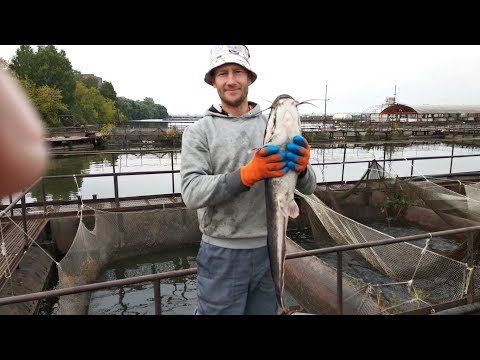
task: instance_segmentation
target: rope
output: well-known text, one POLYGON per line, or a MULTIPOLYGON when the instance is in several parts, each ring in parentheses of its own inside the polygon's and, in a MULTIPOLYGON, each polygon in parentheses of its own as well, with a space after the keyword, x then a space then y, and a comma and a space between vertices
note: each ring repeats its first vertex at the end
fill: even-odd
POLYGON ((84 204, 83 201, 83 197, 79 186, 77 181, 76 176, 77 175, 73 174, 73 178, 75 182, 78 191, 77 192, 77 193, 80 198, 81 204, 80 208, 77 212, 77 217, 79 217, 81 222, 82 220, 84 204))
MULTIPOLYGON (((58 265, 59 263, 45 250, 27 233, 13 220, 10 216, 6 215, 7 218, 30 240, 38 246, 38 248, 42 250, 54 263, 58 265)), ((3 241, 3 232, 2 234, 2 243, 3 241)))
POLYGON ((396 282, 382 284, 370 285, 373 287, 379 287, 386 286, 397 285, 408 284, 411 280, 408 281, 396 282))
MULTIPOLYGON (((1 251, 1 255, 5 257, 5 261, 7 265, 7 268, 4 274, 7 279, 11 277, 12 274, 10 269, 8 260, 7 255, 7 251, 3 233, 3 228, 0 220, 0 227, 1 243, 0 247, 1 251), (8 271, 8 275, 7 273, 8 271)), ((0 218, 1 220, 1 216, 0 218)))
MULTIPOLYGON (((427 182, 431 181, 423 175, 416 167, 416 166, 412 164, 411 166, 412 166, 415 171, 416 172, 420 174, 419 176, 423 177, 427 182)), ((404 160, 408 162, 410 161, 407 158, 403 157, 404 160)))
POLYGON ((1 246, 1 254, 5 257, 6 269, 4 273, 3 274, 9 283, 10 285, 10 292, 12 296, 15 296, 14 292, 12 278, 12 270, 11 272, 9 261, 8 263, 7 251, 4 238, 3 232, 3 228, 1 223, 1 219, 6 213, 2 211, 2 215, 0 217, 0 227, 1 241, 2 239, 1 246))
POLYGON ((466 266, 467 271, 467 278, 465 284, 464 292, 463 293, 464 295, 467 294, 468 290, 471 280, 474 268, 475 267, 470 267, 466 266))

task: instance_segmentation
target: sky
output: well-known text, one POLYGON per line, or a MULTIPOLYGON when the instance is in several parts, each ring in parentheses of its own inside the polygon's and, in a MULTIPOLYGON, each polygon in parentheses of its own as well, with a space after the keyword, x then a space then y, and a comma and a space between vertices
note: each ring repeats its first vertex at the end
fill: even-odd
MULTIPOLYGON (((396 102, 411 105, 480 105, 480 45, 248 45, 251 56, 250 64, 259 77, 249 88, 249 100, 259 103, 265 110, 279 94, 288 94, 301 101, 310 100, 314 105, 305 104, 299 107, 301 114, 324 114, 326 105, 327 114, 367 112, 376 106, 383 104, 387 97, 393 97, 396 90, 396 102)), ((94 74, 111 83, 118 95, 137 101, 151 96, 157 104, 164 105, 170 115, 202 115, 212 104, 220 102, 215 89, 202 80, 209 69, 210 45, 54 45, 59 49, 64 50, 74 69, 84 73, 94 74)), ((10 61, 19 45, 0 45, 0 58, 10 61)))

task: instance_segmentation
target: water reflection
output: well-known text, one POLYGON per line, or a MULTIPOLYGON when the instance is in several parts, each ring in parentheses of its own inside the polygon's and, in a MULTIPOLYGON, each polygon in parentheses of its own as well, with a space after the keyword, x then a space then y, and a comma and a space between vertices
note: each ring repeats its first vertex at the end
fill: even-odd
MULTIPOLYGON (((153 282, 125 286, 120 288, 106 289, 92 292, 89 310, 89 315, 153 315, 155 311, 154 303, 153 282)), ((111 264, 97 281, 105 281, 156 273, 185 269, 196 267, 195 258, 199 247, 189 247, 160 253, 138 256, 130 258, 111 264)), ((196 276, 192 275, 162 280, 160 286, 162 310, 162 315, 188 315, 192 314, 196 305, 196 276)))
MULTIPOLYGON (((478 154, 480 145, 475 144, 422 143, 404 144, 367 145, 349 144, 338 147, 327 145, 323 148, 312 149, 311 163, 342 162, 344 155, 346 161, 365 161, 376 159, 390 172, 399 176, 409 176, 412 170, 410 161, 388 163, 389 159, 436 156, 451 156, 453 147, 453 155, 478 154)), ((171 153, 141 153, 130 150, 124 153, 75 156, 57 156, 50 160, 48 175, 94 174, 160 170, 170 170, 173 162, 174 170, 180 170, 181 158, 179 153, 173 153, 173 159, 171 153)), ((180 175, 176 173, 172 184, 172 174, 122 176, 118 178, 119 193, 120 197, 163 194, 180 191, 180 175)), ((347 181, 358 180, 368 168, 366 162, 357 164, 347 164, 342 170, 342 165, 314 166, 318 182, 340 181, 343 172, 343 179, 347 181)), ((114 187, 113 178, 109 177, 77 178, 82 197, 89 199, 96 195, 100 198, 114 198, 114 187)), ((78 192, 73 176, 67 179, 52 179, 45 182, 46 200, 73 200, 77 198, 78 192)), ((450 159, 415 161, 413 175, 429 175, 444 174, 450 172, 450 159)), ((478 171, 478 157, 456 159, 453 163, 452 172, 478 171)), ((39 185, 31 194, 27 201, 42 200, 42 189, 39 185)))

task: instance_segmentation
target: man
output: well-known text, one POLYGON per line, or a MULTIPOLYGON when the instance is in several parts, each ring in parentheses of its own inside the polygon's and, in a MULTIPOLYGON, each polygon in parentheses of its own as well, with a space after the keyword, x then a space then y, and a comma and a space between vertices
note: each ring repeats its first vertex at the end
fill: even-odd
POLYGON ((8 74, 6 70, 0 69, 0 162, 2 169, 0 179, 0 204, 3 196, 20 191, 30 185, 44 173, 47 163, 47 148, 44 141, 43 128, 40 117, 23 91, 8 74))
POLYGON ((195 313, 200 315, 243 314, 277 314, 275 290, 271 274, 266 240, 267 236, 265 190, 263 179, 282 176, 288 171, 296 171, 300 173, 296 188, 307 194, 313 193, 316 185, 316 177, 309 164, 310 151, 306 140, 300 137, 300 144, 288 144, 295 153, 280 154, 277 146, 268 146, 253 154, 251 150, 261 148, 267 120, 256 103, 248 101, 248 88, 258 77, 250 67, 248 49, 241 45, 220 45, 212 48, 210 68, 203 80, 217 90, 221 104, 210 107, 203 118, 185 129, 182 140, 181 166, 182 196, 187 207, 197 210, 202 239, 197 259, 197 291, 198 303, 195 313))

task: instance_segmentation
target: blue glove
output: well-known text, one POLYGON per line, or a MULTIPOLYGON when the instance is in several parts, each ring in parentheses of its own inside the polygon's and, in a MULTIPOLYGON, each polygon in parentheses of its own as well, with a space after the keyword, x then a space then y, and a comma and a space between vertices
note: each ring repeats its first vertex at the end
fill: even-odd
POLYGON ((310 157, 310 147, 306 139, 298 135, 293 138, 293 142, 286 145, 287 152, 286 156, 287 162, 287 166, 291 169, 297 172, 297 174, 305 173, 310 157))
POLYGON ((281 171, 288 172, 289 168, 287 165, 287 152, 282 152, 278 151, 280 150, 278 146, 274 145, 267 145, 262 148, 262 149, 267 151, 266 153, 262 153, 262 156, 268 156, 273 154, 277 154, 281 156, 282 158, 278 161, 285 162, 285 167, 280 170, 281 171))

